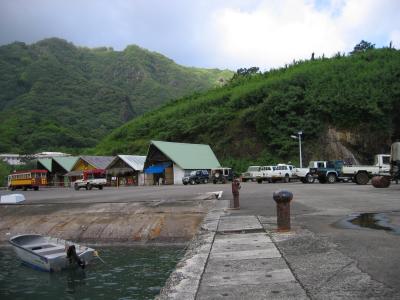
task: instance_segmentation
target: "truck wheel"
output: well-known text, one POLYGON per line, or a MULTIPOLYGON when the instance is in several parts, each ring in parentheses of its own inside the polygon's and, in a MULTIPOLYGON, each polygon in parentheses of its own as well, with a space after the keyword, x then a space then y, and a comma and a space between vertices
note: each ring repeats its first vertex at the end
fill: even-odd
POLYGON ((314 176, 310 175, 312 174, 307 174, 305 179, 306 181, 306 183, 314 183, 315 179, 314 176))
POLYGON ((290 181, 289 175, 287 173, 284 178, 284 183, 289 183, 290 181))
POLYGON ((208 179, 206 177, 203 181, 204 184, 207 184, 208 183, 208 179))
POLYGON ((216 184, 217 182, 217 180, 213 180, 213 184, 216 184))
POLYGON ((33 189, 35 190, 33 191, 38 191, 39 189, 38 185, 37 187, 36 185, 33 189))
POLYGON ((194 185, 196 183, 194 179, 191 179, 190 182, 191 185, 194 185))
POLYGON ((187 182, 183 182, 184 185, 187 185, 189 183, 187 182))
POLYGON ((364 185, 368 183, 369 179, 369 177, 367 173, 364 172, 360 172, 356 174, 355 178, 355 182, 359 185, 364 185))
POLYGON ((79 189, 79 188, 78 184, 74 184, 74 188, 77 192, 79 189))
POLYGON ((257 179, 257 183, 260 184, 262 184, 263 180, 262 182, 262 179, 257 179))
POLYGON ((92 190, 93 186, 91 184, 87 184, 86 189, 87 190, 92 190))
POLYGON ((336 175, 331 173, 332 174, 328 174, 327 178, 327 182, 330 184, 335 183, 337 179, 336 180, 336 175))
POLYGON ((104 189, 103 188, 103 185, 99 185, 98 188, 100 190, 104 189))

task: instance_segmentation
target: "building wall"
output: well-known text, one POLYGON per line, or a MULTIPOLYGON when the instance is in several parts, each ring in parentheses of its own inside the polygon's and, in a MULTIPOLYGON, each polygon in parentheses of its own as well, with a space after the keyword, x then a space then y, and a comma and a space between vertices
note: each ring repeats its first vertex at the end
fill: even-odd
POLYGON ((141 186, 145 185, 145 177, 143 172, 140 172, 138 178, 138 185, 141 186))
POLYGON ((79 159, 79 160, 74 167, 72 171, 90 170, 96 169, 95 167, 89 164, 85 161, 81 159, 79 159))
POLYGON ((185 175, 185 170, 181 169, 180 167, 175 164, 173 164, 174 178, 174 184, 182 184, 182 179, 185 175))

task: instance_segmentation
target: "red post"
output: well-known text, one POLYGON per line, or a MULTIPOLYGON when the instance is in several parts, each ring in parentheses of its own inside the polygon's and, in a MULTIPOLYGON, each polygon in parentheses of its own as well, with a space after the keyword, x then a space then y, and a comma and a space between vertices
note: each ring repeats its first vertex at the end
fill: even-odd
POLYGON ((277 221, 278 231, 290 231, 291 227, 290 220, 290 202, 293 198, 293 194, 291 192, 284 190, 279 190, 273 193, 273 198, 274 200, 277 204, 277 221))
POLYGON ((240 209, 239 198, 239 191, 241 187, 240 182, 237 178, 232 181, 232 185, 233 203, 233 208, 231 202, 231 208, 236 209, 240 209))

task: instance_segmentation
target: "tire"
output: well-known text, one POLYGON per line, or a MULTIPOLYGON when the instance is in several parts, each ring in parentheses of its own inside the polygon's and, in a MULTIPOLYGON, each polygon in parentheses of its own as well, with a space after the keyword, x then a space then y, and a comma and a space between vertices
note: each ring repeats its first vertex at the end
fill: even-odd
POLYGON ((91 184, 87 184, 86 189, 87 190, 92 190, 93 186, 91 184))
POLYGON ((257 183, 260 184, 264 183, 263 182, 263 180, 261 179, 257 179, 257 183))
POLYGON ((290 178, 288 174, 287 173, 283 179, 284 183, 289 183, 290 182, 290 178))
POLYGON ((204 184, 207 184, 208 183, 208 179, 206 177, 203 181, 204 184))
POLYGON ((190 182, 191 185, 194 185, 196 183, 194 179, 191 179, 190 182))
POLYGON ((307 174, 305 179, 306 181, 306 183, 314 183, 315 179, 314 176, 310 175, 312 174, 307 174))
POLYGON ((79 189, 79 188, 78 184, 74 184, 74 188, 77 192, 79 189))
POLYGON ((103 185, 99 185, 98 188, 100 190, 104 189, 103 188, 103 185))
POLYGON ((40 189, 38 188, 40 187, 36 186, 32 188, 35 190, 33 191, 38 191, 40 189))
POLYGON ((332 173, 331 173, 327 175, 327 182, 330 184, 332 184, 336 182, 337 180, 336 175, 332 173))
POLYGON ((217 180, 213 180, 213 184, 216 184, 217 182, 217 180))
POLYGON ((355 182, 359 185, 366 185, 368 183, 369 179, 369 177, 367 173, 365 172, 360 172, 356 174, 355 178, 355 182))
POLYGON ((25 186, 23 187, 23 191, 27 191, 28 188, 25 186))
POLYGON ((187 182, 183 182, 184 185, 187 185, 189 183, 187 182))

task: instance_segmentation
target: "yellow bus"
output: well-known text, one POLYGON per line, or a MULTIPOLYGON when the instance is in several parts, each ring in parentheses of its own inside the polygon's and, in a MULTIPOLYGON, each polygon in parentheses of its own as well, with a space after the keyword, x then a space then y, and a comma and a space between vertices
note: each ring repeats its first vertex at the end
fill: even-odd
POLYGON ((8 176, 8 188, 12 190, 19 189, 27 190, 28 189, 38 190, 40 186, 47 186, 47 176, 48 170, 25 170, 23 171, 18 171, 14 172, 8 176))

